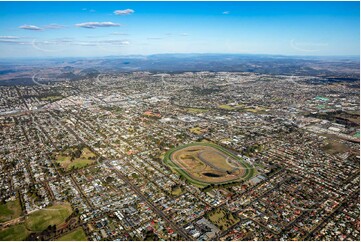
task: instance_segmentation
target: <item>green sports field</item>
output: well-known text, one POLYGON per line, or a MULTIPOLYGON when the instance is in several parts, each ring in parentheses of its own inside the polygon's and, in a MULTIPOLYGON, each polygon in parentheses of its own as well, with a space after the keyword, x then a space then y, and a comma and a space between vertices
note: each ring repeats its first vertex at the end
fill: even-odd
POLYGON ((78 227, 78 228, 71 232, 63 236, 56 240, 61 241, 86 241, 88 240, 86 235, 82 227, 78 227))

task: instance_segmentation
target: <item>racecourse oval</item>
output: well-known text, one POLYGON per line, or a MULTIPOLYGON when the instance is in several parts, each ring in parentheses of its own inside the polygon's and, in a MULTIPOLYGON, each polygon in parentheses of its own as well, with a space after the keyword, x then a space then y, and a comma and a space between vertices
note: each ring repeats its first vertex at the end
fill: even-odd
POLYGON ((186 145, 180 146, 170 150, 166 154, 164 158, 165 163, 171 168, 191 182, 202 186, 210 184, 221 184, 250 179, 249 178, 253 176, 253 168, 248 164, 229 151, 222 147, 211 143, 194 143, 186 145))

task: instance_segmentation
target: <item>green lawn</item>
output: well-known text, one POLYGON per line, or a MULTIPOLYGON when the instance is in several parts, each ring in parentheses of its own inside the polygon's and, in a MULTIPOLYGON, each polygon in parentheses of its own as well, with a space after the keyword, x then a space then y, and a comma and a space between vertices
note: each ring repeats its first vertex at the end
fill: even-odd
POLYGON ((55 205, 35 212, 30 214, 26 219, 25 224, 28 229, 34 231, 42 231, 46 229, 49 225, 58 225, 66 221, 64 220, 71 215, 72 211, 70 204, 66 203, 63 204, 55 205))
POLYGON ((231 213, 220 208, 217 208, 217 209, 209 213, 208 216, 210 221, 223 231, 227 229, 235 224, 240 221, 239 218, 235 218, 231 213))
POLYGON ((218 106, 220 109, 229 110, 233 110, 236 108, 229 106, 231 105, 220 105, 218 106))
POLYGON ((64 169, 69 170, 73 168, 81 168, 86 166, 95 162, 95 159, 90 159, 95 157, 96 155, 91 151, 87 148, 82 149, 80 157, 75 159, 71 161, 71 157, 68 153, 72 151, 75 150, 71 148, 61 153, 56 156, 56 162, 60 164, 64 169))
POLYGON ((0 223, 8 221, 16 218, 20 216, 21 214, 21 206, 18 198, 14 201, 10 201, 5 204, 1 205, 0 206, 0 223))
POLYGON ((181 187, 177 186, 173 188, 172 189, 171 194, 174 196, 178 196, 184 193, 184 192, 181 187))
POLYGON ((10 227, 5 229, 5 230, 0 231, 0 240, 3 241, 18 241, 25 240, 30 233, 26 228, 24 224, 18 224, 16 225, 10 226, 10 227))
POLYGON ((73 161, 68 167, 68 169, 71 169, 72 167, 77 168, 81 168, 93 163, 94 163, 94 160, 82 159, 77 159, 73 161))
MULTIPOLYGON (((69 203, 63 203, 39 210, 29 215, 24 222, 11 226, 5 229, 0 231, 0 241, 8 240, 11 241, 16 241, 25 240, 31 232, 39 232, 44 230, 50 225, 59 225, 65 222, 65 219, 72 213, 72 209, 69 203)), ((3 206, 1 211, 6 211, 3 206)))
POLYGON ((196 114, 200 113, 204 113, 209 111, 208 109, 196 108, 187 108, 187 111, 190 113, 196 114))
POLYGON ((77 229, 63 236, 56 240, 61 241, 88 241, 87 237, 82 227, 78 227, 77 229))

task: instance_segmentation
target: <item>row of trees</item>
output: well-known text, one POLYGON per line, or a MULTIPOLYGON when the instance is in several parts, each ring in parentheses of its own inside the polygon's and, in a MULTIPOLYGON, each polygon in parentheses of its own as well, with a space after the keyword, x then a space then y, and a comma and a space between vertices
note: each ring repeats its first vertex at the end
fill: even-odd
POLYGON ((243 183, 239 181, 234 181, 236 182, 232 182, 223 184, 210 184, 202 188, 201 189, 202 192, 206 192, 210 191, 214 189, 223 188, 231 187, 232 186, 240 185, 243 183))

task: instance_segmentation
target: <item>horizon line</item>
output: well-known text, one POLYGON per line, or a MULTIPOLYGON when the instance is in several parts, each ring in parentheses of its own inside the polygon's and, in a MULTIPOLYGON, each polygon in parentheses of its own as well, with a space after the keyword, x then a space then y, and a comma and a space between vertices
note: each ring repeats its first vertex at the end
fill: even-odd
POLYGON ((135 54, 113 55, 91 56, 49 56, 39 57, 35 56, 23 57, 0 57, 0 60, 6 60, 10 59, 15 60, 15 59, 19 60, 26 59, 62 59, 81 58, 88 59, 92 58, 96 59, 103 58, 107 58, 138 57, 146 57, 158 55, 227 55, 244 56, 248 55, 252 56, 267 56, 290 57, 311 58, 330 57, 341 58, 345 57, 352 58, 360 58, 361 54, 349 55, 311 55, 289 54, 278 54, 256 53, 238 53, 216 52, 215 53, 209 52, 203 52, 205 53, 197 52, 184 52, 180 53, 176 52, 175 53, 171 52, 163 53, 141 54, 135 54))

